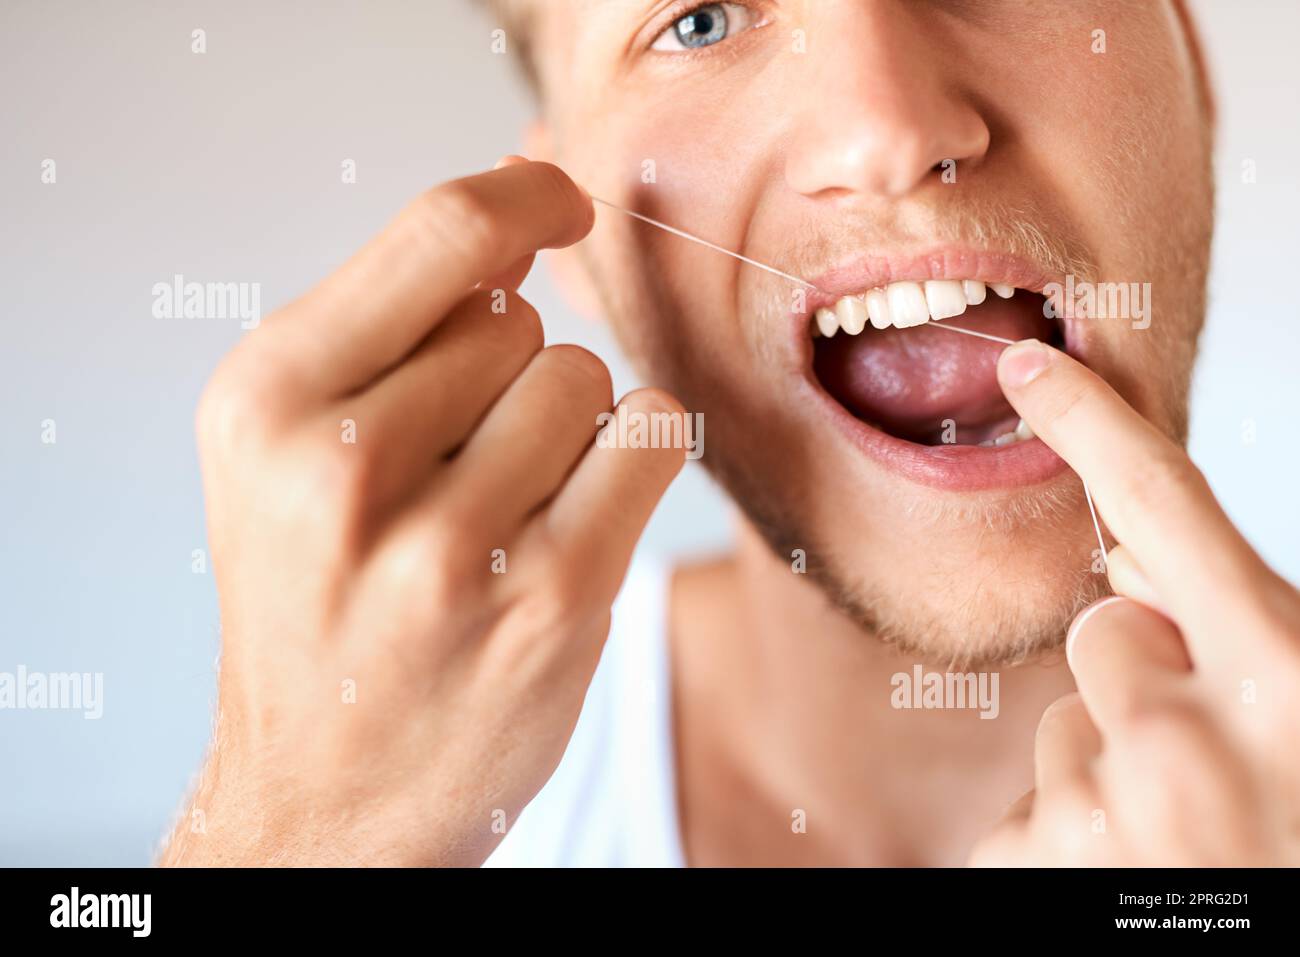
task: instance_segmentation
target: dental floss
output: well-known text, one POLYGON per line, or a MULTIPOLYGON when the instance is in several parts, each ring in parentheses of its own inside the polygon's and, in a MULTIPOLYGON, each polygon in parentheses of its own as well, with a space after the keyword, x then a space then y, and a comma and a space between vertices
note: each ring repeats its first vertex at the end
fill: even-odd
MULTIPOLYGON (((592 201, 675 235, 701 245, 804 287, 822 292, 815 284, 768 265, 749 258, 706 240, 644 215, 609 202, 593 195, 592 201)), ((952 331, 1010 345, 1014 344, 1013 340, 949 325, 940 325, 936 320, 927 320, 927 324, 952 331)))
POLYGON ((657 227, 668 232, 729 256, 800 285, 816 290, 819 289, 814 284, 767 265, 726 249, 713 243, 636 212, 626 209, 604 200, 591 196, 593 201, 641 221, 657 227))
POLYGON ((927 324, 937 328, 941 328, 1009 345, 1015 345, 1014 341, 1001 337, 981 332, 953 326, 943 325, 938 320, 927 320, 927 324))
MULTIPOLYGON (((594 202, 680 237, 701 245, 804 287, 821 291, 815 284, 727 249, 711 242, 641 214, 596 197, 592 196, 594 202)), ((1085 495, 1100 548, 1104 565, 1108 561, 1108 553, 1101 530, 1098 514, 1087 481, 1082 481, 1085 495)), ((977 331, 944 324, 933 319, 927 321, 927 325, 1008 345, 1015 345, 1013 340, 977 331)))
POLYGON ((1098 516, 1090 490, 1086 481, 1083 481, 1083 485, 1092 520, 1099 544, 1103 563, 1103 566, 1108 566, 1108 552, 1103 538, 1098 516))

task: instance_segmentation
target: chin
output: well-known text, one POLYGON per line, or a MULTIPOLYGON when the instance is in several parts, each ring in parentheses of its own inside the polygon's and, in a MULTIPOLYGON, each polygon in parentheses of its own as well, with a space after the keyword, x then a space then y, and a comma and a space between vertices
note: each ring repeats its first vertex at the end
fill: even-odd
POLYGON ((768 470, 721 468, 719 476, 783 565, 797 548, 807 557, 807 579, 842 616, 862 630, 864 640, 882 643, 903 657, 951 670, 1014 664, 1059 654, 1071 619, 1088 604, 1110 593, 1107 578, 1096 559, 1096 544, 1080 482, 1071 473, 1021 489, 945 495, 927 487, 893 501, 861 487, 856 477, 835 485, 834 477, 854 476, 854 460, 838 456, 808 462, 813 479, 797 479, 775 466, 774 459, 799 460, 794 452, 768 460, 768 470), (801 488, 804 482, 822 483, 826 493, 815 496, 774 495, 772 490, 801 488))
MULTIPOLYGON (((1110 593, 1105 574, 1098 574, 1076 547, 1064 542, 1019 553, 1008 550, 1000 556, 981 554, 978 559, 962 562, 960 547, 948 542, 935 547, 957 554, 923 575, 875 573, 868 576, 834 563, 817 568, 815 582, 835 605, 875 640, 886 644, 901 655, 953 671, 1019 664, 1059 656, 1070 621, 1086 605, 1110 593)), ((898 567, 909 567, 916 559, 911 554, 898 567)))

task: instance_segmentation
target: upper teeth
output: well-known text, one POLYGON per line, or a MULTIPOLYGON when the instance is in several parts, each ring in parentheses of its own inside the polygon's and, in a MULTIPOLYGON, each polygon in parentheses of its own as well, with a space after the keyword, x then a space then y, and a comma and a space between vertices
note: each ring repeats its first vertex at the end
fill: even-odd
POLYGON ((968 305, 978 305, 985 300, 989 287, 1001 298, 1010 298, 1014 293, 1014 287, 1007 284, 967 280, 930 280, 925 282, 905 281, 892 283, 885 287, 873 289, 861 296, 846 296, 837 301, 834 306, 815 310, 814 335, 832 336, 840 329, 851 335, 857 335, 869 324, 877 330, 892 326, 904 328, 953 317, 964 313, 968 305))

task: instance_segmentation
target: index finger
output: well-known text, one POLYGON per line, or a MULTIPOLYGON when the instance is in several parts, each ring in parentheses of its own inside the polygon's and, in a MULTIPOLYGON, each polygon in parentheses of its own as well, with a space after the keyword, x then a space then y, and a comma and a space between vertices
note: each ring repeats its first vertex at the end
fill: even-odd
POLYGON ((589 197, 558 167, 542 162, 517 163, 437 186, 410 204, 373 240, 304 297, 284 309, 263 331, 266 346, 276 349, 278 362, 291 364, 295 383, 329 398, 363 386, 408 355, 478 282, 497 276, 539 249, 564 247, 585 238, 594 223, 594 208, 589 197))
POLYGON ((1235 595, 1251 593, 1268 569, 1222 511, 1205 480, 1182 449, 1129 406, 1104 380, 1068 355, 1034 340, 1008 347, 999 358, 998 379, 1009 401, 1034 432, 1087 481, 1106 524, 1132 554, 1179 623, 1221 620, 1235 595))

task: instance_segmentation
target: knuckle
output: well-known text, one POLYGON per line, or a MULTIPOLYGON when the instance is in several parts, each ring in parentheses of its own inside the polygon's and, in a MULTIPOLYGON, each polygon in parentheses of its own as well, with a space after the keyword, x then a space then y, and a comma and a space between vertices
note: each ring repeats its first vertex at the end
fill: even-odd
POLYGON ((642 464, 641 478, 656 484, 668 483, 683 468, 688 457, 695 458, 703 453, 703 421, 690 415, 672 394, 657 388, 643 388, 628 394, 619 404, 630 415, 640 416, 651 423, 650 432, 659 436, 658 440, 631 447, 631 453, 637 455, 642 464))
POLYGON ((1055 790, 1048 805, 1061 820, 1081 823, 1086 826, 1089 817, 1097 805, 1097 796, 1087 784, 1081 781, 1077 781, 1061 786, 1055 790))
POLYGON ((1065 422, 1073 411, 1088 398, 1088 390, 1080 384, 1067 384, 1051 392, 1045 404, 1043 415, 1044 420, 1055 425, 1065 422))
POLYGON ((1198 750, 1211 739, 1213 733, 1209 716, 1192 701, 1182 698, 1174 698, 1154 703, 1134 697, 1124 704, 1122 712, 1117 715, 1117 737, 1128 751, 1157 766, 1179 761, 1190 752, 1198 750))
POLYGON ((428 564, 437 566, 444 575, 452 575, 471 566, 470 555, 477 551, 477 537, 474 533, 473 523, 463 516, 441 511, 422 527, 417 537, 422 543, 428 564))
POLYGON ((513 292, 507 291, 507 310, 506 315, 509 321, 505 324, 507 333, 515 343, 519 344, 531 354, 541 351, 544 345, 544 330, 541 317, 537 309, 524 298, 513 292))
POLYGON ((1126 473, 1121 481, 1121 501, 1124 507, 1140 512, 1147 512, 1167 506, 1171 501, 1202 491, 1206 484, 1203 474, 1192 463, 1179 453, 1172 451, 1158 453, 1143 460, 1141 464, 1126 473))
POLYGON ((1054 789, 1049 800, 1043 800, 1036 809, 1043 823, 1067 839, 1072 836, 1079 839, 1090 832, 1092 816, 1097 807, 1097 798, 1090 788, 1082 783, 1067 783, 1054 789))
POLYGON ((255 363, 232 355, 222 362, 205 387, 200 397, 195 414, 195 430, 201 446, 218 451, 233 449, 265 436, 276 416, 280 400, 278 384, 255 363))
POLYGON ((336 438, 313 442, 298 460, 303 470, 302 484, 306 494, 291 496, 297 504, 295 511, 309 511, 313 519, 346 534, 349 530, 360 532, 359 518, 370 502, 376 499, 384 477, 381 458, 374 449, 363 443, 350 444, 336 438))
POLYGON ((577 575, 570 573, 562 562, 557 562, 533 584, 532 588, 519 601, 519 614, 534 627, 546 630, 561 629, 567 631, 581 626, 597 613, 592 607, 587 588, 577 575))
POLYGON ((544 345, 544 328, 540 314, 534 306, 516 292, 508 289, 479 289, 470 293, 457 310, 459 320, 484 329, 481 325, 488 318, 496 321, 490 326, 493 343, 499 343, 503 340, 510 347, 519 348, 530 355, 541 351, 544 345), (505 296, 504 310, 498 305, 498 298, 501 294, 505 296))
POLYGON ((676 415, 685 415, 686 411, 681 402, 670 393, 662 389, 653 387, 648 387, 635 390, 624 397, 620 404, 628 407, 629 411, 635 411, 649 413, 664 413, 676 415))
POLYGON ((418 600, 426 615, 444 613, 454 607, 465 604, 466 597, 475 594, 488 573, 489 556, 475 547, 462 522, 440 517, 431 521, 404 530, 385 545, 382 562, 385 576, 392 582, 405 586, 418 582, 418 600))
POLYGON ((1050 703, 1044 710, 1039 722, 1037 734, 1041 735, 1047 730, 1054 729, 1057 724, 1073 719, 1076 713, 1084 707, 1082 697, 1075 692, 1057 699, 1050 703))
POLYGON ((421 245, 432 255, 444 258, 449 252, 462 254, 468 261, 486 257, 500 242, 499 230, 492 207, 464 180, 457 180, 428 190, 403 210, 398 220, 403 237, 421 245))
POLYGON ((1105 811, 1100 805, 1100 799, 1093 789, 1083 784, 1070 784, 1056 790, 1049 801, 1044 801, 1041 810, 1036 808, 1035 830, 1041 835, 1046 835, 1060 861, 1076 863, 1086 861, 1096 852, 1097 831, 1096 827, 1098 811, 1105 811))
POLYGON ((588 395, 601 400, 601 404, 607 408, 611 403, 613 386, 611 374, 603 361, 587 349, 575 345, 565 344, 548 347, 541 354, 550 362, 556 365, 567 379, 576 382, 584 397, 588 395))

